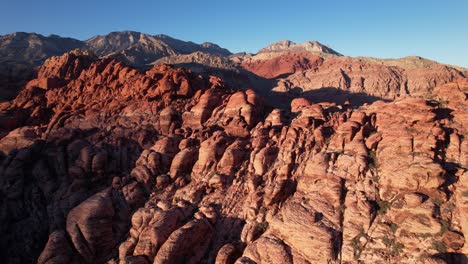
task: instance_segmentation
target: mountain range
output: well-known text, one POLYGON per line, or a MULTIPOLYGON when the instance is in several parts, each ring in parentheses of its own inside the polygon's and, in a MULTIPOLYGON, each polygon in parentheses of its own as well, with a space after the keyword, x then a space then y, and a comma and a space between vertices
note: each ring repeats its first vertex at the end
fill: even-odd
POLYGON ((394 59, 346 56, 315 41, 298 44, 288 41, 275 42, 254 54, 230 52, 212 43, 195 44, 160 35, 152 36, 134 32, 114 32, 85 41, 27 33, 16 33, 0 37, 0 87, 4 101, 0 105, 0 263, 89 263, 128 264, 213 263, 218 264, 407 263, 446 264, 467 262, 468 206, 468 75, 464 68, 442 64, 416 56, 394 59))
POLYGON ((235 54, 215 44, 207 42, 201 44, 175 39, 165 35, 151 35, 131 31, 113 32, 106 35, 93 37, 85 41, 51 35, 46 37, 35 33, 14 33, 0 37, 0 87, 3 100, 12 99, 26 82, 34 76, 35 68, 40 65, 49 57, 56 56, 75 49, 87 49, 99 57, 111 57, 128 65, 147 70, 151 65, 163 63, 177 65, 197 71, 220 76, 241 87, 256 87, 263 92, 308 91, 328 87, 334 87, 357 93, 361 92, 385 98, 394 98, 408 94, 428 96, 432 87, 467 75, 467 69, 442 64, 415 56, 389 60, 364 57, 347 57, 316 41, 312 41, 298 44, 287 40, 277 42, 259 50, 256 54, 241 53, 235 54), (273 82, 266 82, 258 79, 276 80, 273 82))
POLYGON ((143 67, 163 57, 180 54, 189 54, 195 52, 201 52, 214 55, 229 56, 231 53, 215 44, 207 42, 200 44, 178 40, 165 35, 159 35, 153 36, 136 32, 126 31, 124 32, 112 32, 106 35, 93 37, 85 41, 69 38, 65 38, 54 35, 44 36, 34 33, 27 33, 21 32, 0 36, 0 77, 2 94, 0 99, 11 99, 16 95, 20 87, 24 85, 26 80, 32 78, 35 67, 40 65, 48 58, 52 56, 56 56, 75 49, 88 49, 98 56, 102 57, 106 56, 113 57, 133 66, 143 67))
POLYGON ((2 61, 14 61, 20 63, 27 63, 35 65, 40 65, 47 58, 65 53, 74 49, 88 49, 93 52, 98 56, 112 56, 121 53, 129 57, 135 56, 133 66, 142 66, 162 57, 179 54, 187 54, 199 51, 211 54, 216 54, 227 56, 231 54, 228 50, 222 48, 215 44, 207 42, 200 44, 178 40, 165 35, 157 35, 153 36, 137 32, 127 31, 122 32, 112 32, 103 36, 95 36, 85 41, 69 38, 65 38, 55 35, 44 36, 34 33, 27 33, 21 32, 0 36, 0 53, 2 61))

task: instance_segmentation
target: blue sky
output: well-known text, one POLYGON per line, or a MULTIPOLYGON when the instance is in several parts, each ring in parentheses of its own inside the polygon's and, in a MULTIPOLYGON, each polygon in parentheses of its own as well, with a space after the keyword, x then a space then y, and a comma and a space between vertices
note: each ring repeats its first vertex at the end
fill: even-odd
POLYGON ((0 0, 0 35, 18 31, 37 32, 45 35, 54 34, 82 39, 112 31, 131 30, 152 34, 164 33, 173 37, 200 43, 206 41, 214 42, 235 52, 243 51, 256 52, 259 48, 282 39, 287 39, 297 42, 316 40, 329 45, 342 54, 353 56, 367 56, 389 58, 417 55, 446 63, 468 67, 468 0, 462 0, 404 0, 373 0, 352 1, 320 0, 247 1, 199 0, 132 1, 88 0, 77 1, 55 0, 0 0))

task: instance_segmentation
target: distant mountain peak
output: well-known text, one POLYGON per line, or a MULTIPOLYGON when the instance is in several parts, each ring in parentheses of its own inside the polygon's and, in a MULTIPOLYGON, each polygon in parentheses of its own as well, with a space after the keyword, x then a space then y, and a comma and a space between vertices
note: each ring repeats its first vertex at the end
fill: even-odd
POLYGON ((175 39, 170 36, 165 34, 156 34, 158 35, 154 35, 154 37, 162 39, 175 39))
POLYGON ((218 45, 210 42, 204 42, 200 44, 195 43, 191 41, 185 41, 173 38, 167 35, 163 34, 159 34, 154 36, 155 38, 160 40, 166 43, 170 46, 173 47, 176 52, 180 54, 189 54, 195 52, 200 51, 211 54, 215 54, 224 56, 228 56, 232 54, 229 50, 222 48, 218 45))
POLYGON ((317 41, 309 41, 302 43, 298 44, 292 41, 288 40, 281 40, 265 47, 259 50, 259 53, 280 52, 296 51, 316 53, 320 53, 338 55, 342 55, 325 45, 324 45, 317 41))
POLYGON ((220 48, 220 46, 216 44, 209 42, 204 42, 201 44, 199 45, 205 48, 220 48))

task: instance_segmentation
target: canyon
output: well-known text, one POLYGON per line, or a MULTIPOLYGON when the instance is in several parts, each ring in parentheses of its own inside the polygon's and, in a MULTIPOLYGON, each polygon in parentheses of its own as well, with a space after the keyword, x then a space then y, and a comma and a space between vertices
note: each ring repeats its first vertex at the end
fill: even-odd
POLYGON ((151 36, 136 32, 113 32, 84 42, 55 36, 46 37, 35 34, 17 33, 1 37, 2 91, 9 91, 0 106, 0 263, 235 263, 466 263, 468 248, 465 236, 468 232, 468 101, 468 69, 446 65, 415 56, 398 59, 383 59, 345 56, 315 41, 298 44, 286 40, 262 48, 257 54, 233 53, 212 43, 194 44, 162 35, 151 36))

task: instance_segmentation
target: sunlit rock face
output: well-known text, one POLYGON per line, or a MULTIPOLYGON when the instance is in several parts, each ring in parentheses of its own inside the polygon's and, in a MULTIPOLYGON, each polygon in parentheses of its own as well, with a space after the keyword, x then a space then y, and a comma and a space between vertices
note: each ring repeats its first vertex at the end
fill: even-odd
POLYGON ((286 108, 276 108, 254 90, 242 90, 230 87, 217 77, 204 77, 184 69, 160 64, 146 71, 132 68, 111 58, 99 59, 90 54, 74 52, 50 59, 40 68, 36 79, 29 82, 15 100, 0 105, 0 148, 1 152, 0 179, 1 260, 5 263, 356 263, 461 263, 468 249, 466 243, 468 206, 466 116, 468 82, 462 80, 434 87, 432 100, 411 97, 390 101, 379 101, 354 107, 334 102, 296 98, 286 108))

